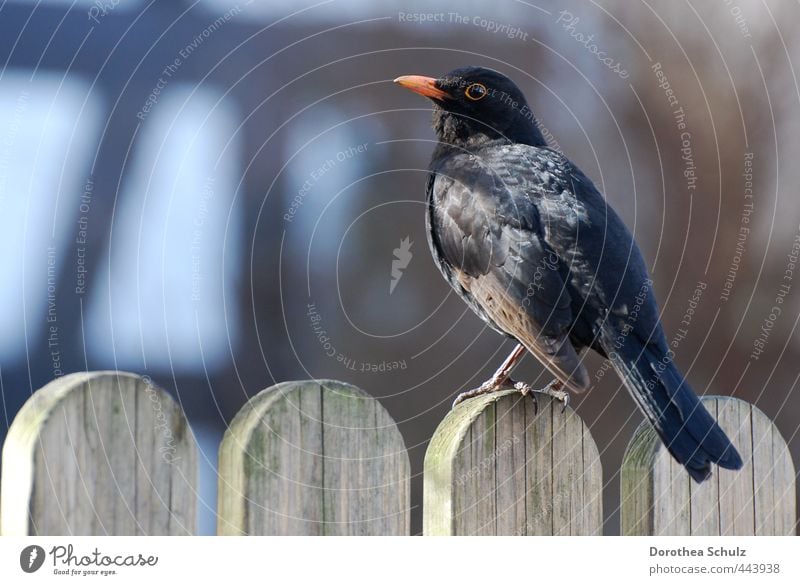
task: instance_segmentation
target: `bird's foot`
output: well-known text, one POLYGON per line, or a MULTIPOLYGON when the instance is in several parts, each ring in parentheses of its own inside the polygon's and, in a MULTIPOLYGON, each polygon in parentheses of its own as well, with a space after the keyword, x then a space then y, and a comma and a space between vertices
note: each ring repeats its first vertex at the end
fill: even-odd
POLYGON ((532 398, 534 407, 534 417, 538 412, 538 400, 536 396, 536 392, 531 385, 523 382, 513 382, 513 387, 518 390, 519 390, 523 397, 525 396, 529 396, 532 398))
POLYGON ((453 409, 459 404, 464 401, 484 394, 495 392, 501 390, 506 383, 508 379, 499 379, 494 377, 476 388, 461 393, 457 396, 452 405, 453 409))
POLYGON ((538 413, 538 402, 535 395, 537 392, 551 396, 562 402, 562 413, 565 411, 569 403, 569 393, 563 389, 563 383, 558 380, 554 380, 542 389, 537 390, 527 383, 521 382, 514 383, 513 387, 518 390, 524 395, 531 395, 534 401, 535 409, 534 413, 538 413))
POLYGON ((523 396, 530 396, 534 404, 534 413, 538 413, 538 401, 536 397, 535 390, 529 385, 522 382, 517 382, 508 377, 501 378, 497 377, 493 378, 474 389, 462 393, 457 396, 452 406, 453 408, 464 401, 481 395, 500 391, 510 387, 519 390, 523 396))
POLYGON ((553 397, 562 402, 562 413, 565 411, 569 403, 570 394, 564 389, 564 383, 557 379, 555 379, 539 391, 553 397))
POLYGON ((477 388, 464 392, 458 395, 452 405, 453 408, 465 400, 481 395, 498 391, 515 384, 510 378, 510 374, 515 365, 524 354, 526 350, 522 344, 518 344, 515 348, 492 377, 477 388))
POLYGON ((494 377, 476 388, 468 391, 463 392, 457 396, 452 406, 454 408, 463 401, 485 394, 496 392, 504 389, 510 386, 519 391, 524 396, 530 396, 534 404, 534 414, 538 414, 538 401, 535 393, 540 393, 549 395, 562 402, 562 413, 564 413, 569 403, 569 393, 563 389, 563 383, 559 380, 554 380, 541 389, 536 390, 529 384, 512 380, 510 377, 502 378, 494 377))

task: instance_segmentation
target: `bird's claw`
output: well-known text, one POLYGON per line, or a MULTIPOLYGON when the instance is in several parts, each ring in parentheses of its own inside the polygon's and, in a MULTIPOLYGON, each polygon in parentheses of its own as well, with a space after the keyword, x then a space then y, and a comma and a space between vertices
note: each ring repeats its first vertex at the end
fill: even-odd
POLYGON ((565 412, 569 403, 569 393, 561 389, 563 385, 555 380, 540 390, 536 390, 529 384, 522 382, 516 382, 510 379, 501 380, 499 379, 491 379, 474 389, 460 393, 453 402, 452 409, 465 400, 476 397, 480 395, 498 391, 510 385, 524 396, 530 395, 533 401, 534 407, 534 415, 538 414, 539 403, 536 394, 538 392, 549 395, 562 402, 562 408, 561 413, 565 412))
POLYGON ((567 392, 563 392, 563 399, 556 398, 563 402, 561 411, 562 415, 566 410, 568 406, 570 398, 569 394, 567 392))
POLYGON ((533 401, 534 413, 534 417, 538 412, 539 405, 535 390, 528 384, 521 382, 514 382, 513 387, 521 392, 522 396, 530 395, 533 401))
POLYGON ((480 395, 497 391, 502 388, 504 381, 500 380, 492 379, 486 382, 485 382, 478 387, 471 390, 460 393, 454 401, 451 408, 455 408, 460 403, 468 399, 476 397, 480 395))
POLYGON ((562 407, 561 412, 564 413, 568 406, 570 397, 568 392, 560 389, 562 386, 554 381, 549 384, 540 390, 534 390, 530 385, 523 382, 514 382, 513 387, 518 390, 524 395, 530 394, 534 401, 534 414, 538 413, 538 401, 536 397, 536 392, 547 394, 562 402, 562 407))
POLYGON ((540 391, 550 395, 563 403, 561 413, 565 412, 569 403, 570 396, 568 392, 562 389, 564 384, 558 380, 554 380, 546 386, 540 391))

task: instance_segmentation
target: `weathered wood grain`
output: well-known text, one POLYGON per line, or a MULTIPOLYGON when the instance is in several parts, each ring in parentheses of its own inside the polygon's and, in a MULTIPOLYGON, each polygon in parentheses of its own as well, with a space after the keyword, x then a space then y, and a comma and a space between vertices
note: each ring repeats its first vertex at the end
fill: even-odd
POLYGON ((16 415, 4 444, 0 528, 3 535, 157 535, 194 534, 196 527, 197 451, 195 441, 182 410, 168 394, 141 377, 123 372, 90 372, 62 376, 36 392, 16 415))
POLYGON ((438 427, 426 452, 424 478, 424 534, 429 535, 507 535, 602 534, 602 473, 598 451, 585 425, 571 408, 561 413, 562 404, 547 395, 537 395, 540 409, 535 413, 532 400, 513 389, 468 400, 450 412, 438 427))
POLYGON ((409 459, 401 436, 394 422, 379 402, 357 388, 337 381, 321 380, 282 383, 267 389, 251 399, 236 416, 221 443, 219 460, 218 533, 229 535, 408 535, 410 530, 409 459))
POLYGON ((786 443, 772 422, 756 407, 739 399, 723 397, 703 397, 703 403, 736 446, 744 461, 744 469, 737 471, 715 468, 713 476, 699 485, 692 481, 682 466, 671 457, 652 428, 645 422, 637 429, 626 450, 621 473, 621 519, 622 533, 628 535, 784 535, 795 533, 796 510, 795 499, 795 471, 786 443))

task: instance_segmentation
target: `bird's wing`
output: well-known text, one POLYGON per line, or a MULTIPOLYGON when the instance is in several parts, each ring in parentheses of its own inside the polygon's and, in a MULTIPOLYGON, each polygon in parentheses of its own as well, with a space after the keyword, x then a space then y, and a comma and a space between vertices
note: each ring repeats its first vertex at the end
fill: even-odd
POLYGON ((741 469, 742 459, 721 428, 703 406, 673 362, 660 322, 657 305, 645 263, 631 234, 589 179, 560 154, 546 149, 517 144, 484 149, 476 155, 453 155, 433 170, 437 176, 431 187, 431 239, 460 282, 504 331, 515 336, 562 380, 570 373, 570 388, 589 383, 570 341, 592 347, 608 356, 633 398, 669 450, 697 482, 711 475, 711 462, 730 469, 741 469), (536 268, 550 265, 551 254, 558 258, 558 269, 542 271, 536 268))
POLYGON ((491 157, 464 154, 451 157, 434 168, 435 178, 430 186, 431 192, 430 224, 431 242, 440 258, 448 264, 454 278, 498 328, 515 337, 555 375, 575 391, 584 391, 589 385, 588 375, 570 340, 570 331, 573 324, 572 300, 565 281, 569 279, 569 267, 545 241, 542 209, 558 203, 550 200, 557 196, 557 169, 546 171, 532 167, 528 158, 511 156, 514 152, 498 149, 491 157))

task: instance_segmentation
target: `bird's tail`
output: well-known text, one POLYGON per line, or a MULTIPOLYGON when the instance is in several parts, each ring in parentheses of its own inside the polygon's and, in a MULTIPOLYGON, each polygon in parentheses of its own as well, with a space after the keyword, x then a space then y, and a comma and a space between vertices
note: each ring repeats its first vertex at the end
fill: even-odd
POLYGON ((699 483, 711 476, 711 462, 728 469, 740 469, 743 465, 740 455, 723 431, 702 404, 692 389, 672 362, 671 356, 654 344, 643 344, 632 335, 617 352, 609 352, 612 364, 637 404, 659 435, 672 456, 685 467, 693 479, 699 483))

